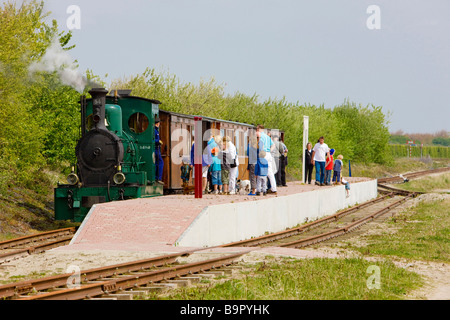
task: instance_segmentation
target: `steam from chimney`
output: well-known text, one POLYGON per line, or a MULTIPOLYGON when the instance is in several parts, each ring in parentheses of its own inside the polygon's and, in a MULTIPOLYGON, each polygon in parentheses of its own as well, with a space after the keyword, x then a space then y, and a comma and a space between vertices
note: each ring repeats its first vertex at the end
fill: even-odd
POLYGON ((62 48, 58 39, 54 39, 49 47, 48 47, 46 52, 38 62, 33 62, 28 69, 31 75, 36 72, 57 72, 60 78, 61 82, 72 87, 80 93, 82 93, 88 82, 87 78, 83 77, 70 54, 62 48))

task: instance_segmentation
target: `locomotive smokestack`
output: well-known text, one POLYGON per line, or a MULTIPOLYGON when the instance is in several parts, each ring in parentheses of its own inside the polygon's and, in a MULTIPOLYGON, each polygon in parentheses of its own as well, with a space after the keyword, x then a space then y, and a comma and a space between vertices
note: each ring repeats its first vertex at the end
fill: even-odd
POLYGON ((105 110, 106 96, 108 92, 106 89, 102 88, 93 88, 88 92, 90 93, 92 97, 93 109, 93 117, 94 127, 97 129, 106 129, 105 122, 105 110))

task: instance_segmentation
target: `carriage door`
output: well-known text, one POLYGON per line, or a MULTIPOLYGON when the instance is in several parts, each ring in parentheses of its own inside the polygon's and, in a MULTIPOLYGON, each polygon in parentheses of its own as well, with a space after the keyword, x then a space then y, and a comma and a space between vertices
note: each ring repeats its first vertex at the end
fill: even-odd
POLYGON ((163 176, 164 188, 170 187, 170 173, 171 165, 170 167, 171 162, 170 153, 171 146, 170 145, 170 114, 160 111, 159 113, 160 123, 160 138, 162 142, 161 153, 164 164, 163 171, 163 176))

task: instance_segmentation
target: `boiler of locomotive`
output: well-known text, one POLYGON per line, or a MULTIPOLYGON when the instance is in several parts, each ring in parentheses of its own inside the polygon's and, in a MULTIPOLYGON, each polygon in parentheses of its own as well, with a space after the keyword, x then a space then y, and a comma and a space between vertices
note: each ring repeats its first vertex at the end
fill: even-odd
POLYGON ((108 117, 110 119, 109 123, 106 116, 106 96, 108 92, 105 88, 94 88, 88 92, 92 95, 92 116, 91 127, 88 133, 84 132, 76 147, 76 155, 78 162, 78 170, 80 177, 80 181, 84 187, 96 187, 114 184, 114 177, 120 169, 124 159, 124 146, 119 135, 122 135, 120 106, 116 105, 108 105, 108 117))

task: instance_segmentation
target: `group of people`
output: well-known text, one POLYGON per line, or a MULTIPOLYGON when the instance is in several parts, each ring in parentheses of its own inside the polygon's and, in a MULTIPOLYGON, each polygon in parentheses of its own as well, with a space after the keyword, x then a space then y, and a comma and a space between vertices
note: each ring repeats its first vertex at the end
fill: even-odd
POLYGON ((265 195, 268 193, 277 194, 277 187, 287 187, 286 180, 286 171, 288 149, 281 139, 277 134, 272 135, 271 133, 266 134, 263 125, 258 125, 256 131, 256 136, 251 136, 247 149, 249 177, 251 188, 249 195, 265 195))
POLYGON ((346 192, 349 197, 350 183, 342 177, 343 159, 343 155, 338 155, 336 161, 334 158, 335 150, 329 148, 327 144, 323 141, 325 137, 321 136, 313 148, 310 142, 307 143, 307 148, 305 151, 305 182, 311 185, 312 177, 312 173, 315 166, 315 184, 321 186, 341 183, 345 185, 346 192))
MULTIPOLYGON (((256 134, 249 137, 247 149, 248 162, 247 169, 249 173, 250 191, 248 195, 252 196, 265 195, 268 193, 277 194, 277 187, 286 187, 286 177, 285 170, 287 162, 287 154, 288 150, 281 140, 279 136, 271 136, 264 132, 264 126, 258 125, 256 130, 256 134)), ((215 194, 236 194, 238 186, 237 185, 239 170, 239 159, 236 147, 228 136, 216 136, 210 138, 202 155, 202 187, 203 193, 208 193, 208 190, 215 194)), ((190 162, 190 167, 193 172, 192 177, 195 178, 194 153, 194 142, 191 149, 190 162)), ((186 170, 182 171, 182 177, 184 181, 190 176, 185 174, 186 170)))
MULTIPOLYGON (((286 187, 286 171, 288 149, 278 135, 265 134, 264 125, 258 125, 256 129, 256 135, 250 135, 247 147, 248 165, 250 188, 250 196, 264 195, 268 193, 277 194, 277 187, 286 187)), ((202 155, 202 187, 203 193, 211 192, 217 194, 235 194, 237 190, 239 159, 236 147, 228 136, 216 136, 210 138, 202 155)), ((308 141, 305 153, 305 182, 312 184, 312 172, 315 167, 315 184, 320 186, 343 183, 349 196, 350 183, 342 177, 343 155, 338 155, 334 161, 335 150, 328 147, 322 135, 314 146, 308 141)), ((155 122, 155 147, 156 181, 162 184, 163 161, 161 155, 161 147, 162 143, 159 136, 159 117, 155 122)), ((182 178, 184 182, 190 181, 190 170, 194 179, 194 143, 191 148, 190 163, 186 163, 186 167, 190 167, 188 171, 182 167, 182 178)))

